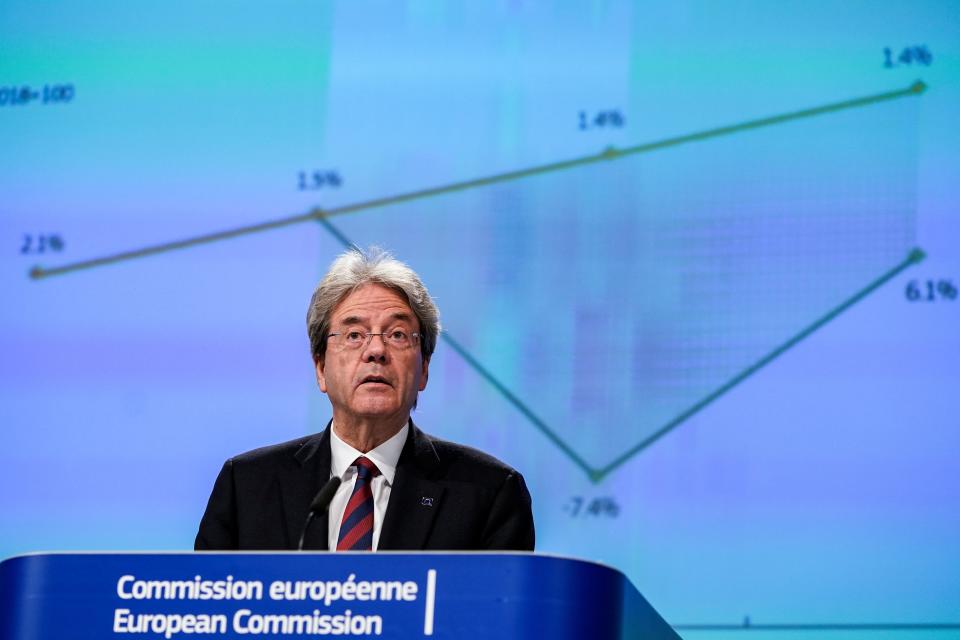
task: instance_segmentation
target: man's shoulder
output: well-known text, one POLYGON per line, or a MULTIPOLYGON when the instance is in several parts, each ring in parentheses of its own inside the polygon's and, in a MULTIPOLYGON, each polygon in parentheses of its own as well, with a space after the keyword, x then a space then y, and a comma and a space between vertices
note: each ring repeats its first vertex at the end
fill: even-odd
POLYGON ((427 439, 436 451, 440 458, 486 467, 508 472, 516 472, 513 468, 497 458, 479 449, 466 445, 442 439, 421 431, 420 434, 427 439))
POLYGON ((449 476, 467 481, 478 482, 488 482, 492 484, 502 483, 507 476, 521 476, 517 470, 492 455, 473 447, 441 439, 419 430, 418 436, 424 439, 435 451, 439 463, 449 476))
POLYGON ((229 461, 232 465, 247 467, 272 466, 314 454, 319 446, 324 432, 314 434, 306 435, 280 443, 260 447, 231 457, 229 461))

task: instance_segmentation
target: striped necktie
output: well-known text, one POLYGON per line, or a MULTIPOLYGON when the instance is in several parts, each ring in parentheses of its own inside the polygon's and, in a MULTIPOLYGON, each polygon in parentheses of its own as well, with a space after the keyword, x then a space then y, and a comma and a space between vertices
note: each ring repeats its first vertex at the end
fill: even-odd
POLYGON ((353 463, 357 468, 357 476, 353 491, 344 512, 338 539, 337 550, 372 550, 373 534, 374 505, 371 487, 372 479, 381 473, 375 464, 365 457, 361 456, 353 463))

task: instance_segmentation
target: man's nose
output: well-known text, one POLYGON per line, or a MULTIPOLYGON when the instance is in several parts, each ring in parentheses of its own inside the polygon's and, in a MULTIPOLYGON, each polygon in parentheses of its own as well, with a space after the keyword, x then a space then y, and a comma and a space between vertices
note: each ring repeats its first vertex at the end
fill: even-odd
POLYGON ((381 334, 373 334, 367 337, 367 341, 364 347, 363 356, 363 361, 368 362, 385 362, 387 358, 387 351, 383 335, 381 334))

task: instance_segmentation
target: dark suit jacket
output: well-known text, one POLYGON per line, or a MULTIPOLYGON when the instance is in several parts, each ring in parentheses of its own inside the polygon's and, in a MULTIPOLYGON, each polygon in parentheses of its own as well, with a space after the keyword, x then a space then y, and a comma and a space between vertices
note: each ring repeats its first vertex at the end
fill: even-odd
MULTIPOLYGON (((378 544, 379 550, 534 550, 534 527, 529 494, 521 474, 494 458, 474 449, 440 440, 423 433, 413 423, 400 456, 378 544)), ((312 499, 331 474, 330 425, 321 433, 246 453, 226 461, 215 483, 195 541, 196 550, 296 550, 312 499)), ((327 550, 328 518, 315 518, 305 540, 304 549, 327 550)))

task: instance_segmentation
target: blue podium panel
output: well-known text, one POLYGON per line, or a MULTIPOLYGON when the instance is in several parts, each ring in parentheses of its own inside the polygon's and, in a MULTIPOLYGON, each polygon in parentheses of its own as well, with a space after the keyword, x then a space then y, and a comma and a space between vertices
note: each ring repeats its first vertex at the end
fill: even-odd
POLYGON ((0 636, 5 639, 255 637, 340 636, 402 638, 428 637, 467 640, 474 638, 674 638, 678 637, 620 572, 591 562, 530 554, 500 553, 182 553, 44 554, 11 558, 0 564, 0 636))

